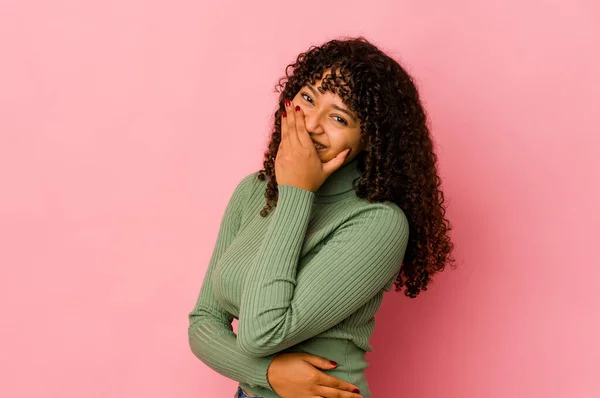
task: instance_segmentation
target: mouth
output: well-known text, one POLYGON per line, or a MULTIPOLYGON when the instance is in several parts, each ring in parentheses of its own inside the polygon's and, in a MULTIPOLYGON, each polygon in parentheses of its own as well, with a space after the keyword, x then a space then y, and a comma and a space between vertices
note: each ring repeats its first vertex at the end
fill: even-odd
POLYGON ((327 147, 323 145, 313 141, 314 143, 315 149, 317 149, 317 151, 322 151, 326 149, 327 147))

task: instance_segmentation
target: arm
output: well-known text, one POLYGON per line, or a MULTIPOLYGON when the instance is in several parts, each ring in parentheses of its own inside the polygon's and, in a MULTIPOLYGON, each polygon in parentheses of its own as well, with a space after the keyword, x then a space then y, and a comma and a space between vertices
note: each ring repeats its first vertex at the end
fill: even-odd
POLYGON ((408 241, 408 221, 403 211, 397 207, 381 204, 377 204, 353 217, 338 229, 327 243, 303 268, 301 274, 297 277, 297 268, 314 196, 313 192, 292 186, 280 185, 278 203, 272 214, 272 219, 254 265, 254 272, 249 276, 242 296, 238 326, 237 345, 241 352, 257 357, 272 354, 319 334, 344 320, 381 291, 400 269, 408 241))
POLYGON ((220 227, 217 239, 195 307, 189 314, 189 322, 188 335, 190 348, 195 355, 208 366, 219 373, 231 379, 271 389, 266 377, 267 369, 276 354, 265 358, 257 358, 249 356, 239 351, 236 346, 236 338, 231 325, 233 318, 230 314, 222 309, 214 297, 211 282, 211 278, 214 266, 222 254, 233 240, 239 229, 241 221, 241 211, 245 197, 245 191, 251 189, 249 175, 237 186, 228 203, 220 227))

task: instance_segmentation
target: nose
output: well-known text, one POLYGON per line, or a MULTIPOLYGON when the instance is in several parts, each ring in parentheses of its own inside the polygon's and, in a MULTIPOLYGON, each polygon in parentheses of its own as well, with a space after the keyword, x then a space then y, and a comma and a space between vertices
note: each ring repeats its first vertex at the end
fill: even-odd
POLYGON ((307 131, 311 134, 321 134, 324 132, 323 127, 321 121, 321 116, 319 110, 308 110, 304 107, 303 110, 305 117, 305 124, 307 131))

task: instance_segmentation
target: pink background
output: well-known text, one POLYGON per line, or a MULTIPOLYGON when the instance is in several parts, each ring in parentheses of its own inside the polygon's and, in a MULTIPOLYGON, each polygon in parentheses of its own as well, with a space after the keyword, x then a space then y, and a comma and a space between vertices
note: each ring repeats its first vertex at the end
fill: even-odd
POLYGON ((341 34, 365 35, 402 62, 417 79, 436 140, 460 269, 441 274, 428 291, 415 301, 398 294, 387 294, 377 320, 368 374, 375 397, 404 396, 413 398, 600 397, 600 335, 598 235, 600 192, 599 130, 600 120, 600 15, 598 1, 407 1, 201 2, 177 0, 45 1, 0 1, 0 334, 0 397, 232 397, 237 383, 212 371, 193 356, 187 345, 187 319, 203 279, 224 207, 238 180, 260 167, 275 103, 274 84, 298 53, 341 34))

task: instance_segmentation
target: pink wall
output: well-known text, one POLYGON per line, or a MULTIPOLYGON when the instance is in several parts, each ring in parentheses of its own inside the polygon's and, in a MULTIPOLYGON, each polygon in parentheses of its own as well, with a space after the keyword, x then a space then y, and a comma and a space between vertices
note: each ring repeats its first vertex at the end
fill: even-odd
POLYGON ((428 1, 282 2, 102 1, 4 1, 0 3, 0 311, 0 397, 233 397, 236 383, 213 372, 193 356, 187 346, 187 316, 201 283, 226 201, 240 178, 260 166, 275 98, 272 86, 298 52, 341 34, 364 34, 407 65, 419 82, 436 137, 460 269, 442 274, 427 293, 413 301, 389 293, 378 316, 369 376, 375 397, 402 396, 415 398, 600 397, 600 321, 597 258, 600 192, 599 130, 600 106, 599 7, 595 1, 428 1))

